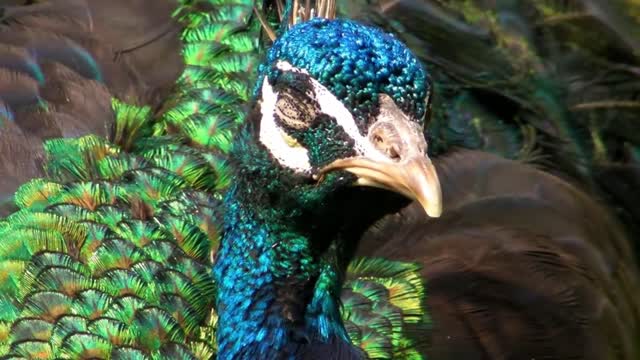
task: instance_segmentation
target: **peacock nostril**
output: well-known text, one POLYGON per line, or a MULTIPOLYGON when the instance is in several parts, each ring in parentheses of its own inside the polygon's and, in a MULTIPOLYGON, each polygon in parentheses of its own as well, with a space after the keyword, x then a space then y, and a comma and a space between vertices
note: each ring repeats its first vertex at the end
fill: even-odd
POLYGON ((380 122, 371 129, 371 134, 370 136, 375 147, 391 159, 398 162, 402 156, 402 139, 392 124, 387 122, 380 122))
POLYGON ((387 154, 391 159, 396 160, 400 160, 400 150, 398 145, 396 144, 392 144, 387 150, 387 154))

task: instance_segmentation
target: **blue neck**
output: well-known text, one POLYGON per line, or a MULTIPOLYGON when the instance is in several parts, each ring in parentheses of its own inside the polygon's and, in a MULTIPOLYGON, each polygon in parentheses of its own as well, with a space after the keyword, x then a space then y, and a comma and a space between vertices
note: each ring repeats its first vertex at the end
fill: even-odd
POLYGON ((229 192, 225 201, 226 208, 224 232, 213 273, 218 285, 218 325, 217 338, 219 350, 218 359, 294 359, 305 341, 315 342, 336 339, 347 342, 347 336, 341 321, 337 300, 337 280, 332 269, 328 266, 313 252, 309 237, 284 215, 286 211, 252 204, 246 189, 239 187, 229 192))

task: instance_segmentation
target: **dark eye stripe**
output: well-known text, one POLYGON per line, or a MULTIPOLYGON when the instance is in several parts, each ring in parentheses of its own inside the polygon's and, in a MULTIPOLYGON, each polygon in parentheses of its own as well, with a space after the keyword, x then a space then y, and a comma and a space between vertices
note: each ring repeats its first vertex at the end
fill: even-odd
POLYGON ((302 72, 290 71, 283 71, 274 67, 274 72, 275 76, 272 76, 269 80, 275 92, 279 93, 284 90, 294 90, 302 94, 305 94, 311 98, 315 99, 316 95, 313 88, 311 76, 302 72))
POLYGON ((311 77, 307 74, 297 71, 283 71, 274 66, 272 77, 269 80, 278 97, 276 101, 274 116, 278 124, 285 130, 302 130, 308 128, 317 116, 321 113, 314 89, 311 77))

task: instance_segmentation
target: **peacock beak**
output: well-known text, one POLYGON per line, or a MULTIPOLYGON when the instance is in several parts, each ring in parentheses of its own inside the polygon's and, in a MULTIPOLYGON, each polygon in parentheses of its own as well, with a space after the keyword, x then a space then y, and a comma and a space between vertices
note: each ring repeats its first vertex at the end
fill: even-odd
POLYGON ((442 212, 442 197, 440 183, 435 168, 427 156, 422 155, 413 157, 399 162, 383 162, 363 157, 358 157, 336 160, 321 170, 319 175, 338 170, 345 170, 357 176, 356 185, 382 188, 400 193, 419 202, 430 217, 439 217, 442 212))
POLYGON ((439 217, 442 212, 442 196, 440 184, 435 168, 426 154, 427 144, 421 126, 410 118, 397 107, 393 99, 385 94, 380 94, 379 101, 379 113, 376 120, 367 131, 367 136, 359 143, 357 156, 342 159, 338 159, 321 169, 318 175, 337 170, 344 170, 356 175, 357 179, 355 185, 381 188, 397 192, 419 202, 430 217, 439 217))

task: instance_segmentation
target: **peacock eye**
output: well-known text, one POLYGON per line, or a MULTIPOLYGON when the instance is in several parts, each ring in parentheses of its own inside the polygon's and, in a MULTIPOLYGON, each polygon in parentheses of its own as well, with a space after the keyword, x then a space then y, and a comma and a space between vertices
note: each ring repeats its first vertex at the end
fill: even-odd
POLYGON ((284 126, 292 129, 299 130, 306 129, 319 114, 320 110, 318 105, 312 94, 306 92, 302 92, 294 88, 281 90, 278 94, 275 106, 275 111, 276 119, 284 126))

